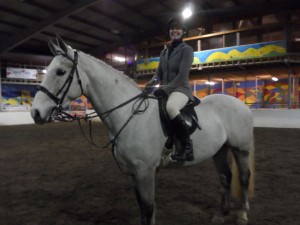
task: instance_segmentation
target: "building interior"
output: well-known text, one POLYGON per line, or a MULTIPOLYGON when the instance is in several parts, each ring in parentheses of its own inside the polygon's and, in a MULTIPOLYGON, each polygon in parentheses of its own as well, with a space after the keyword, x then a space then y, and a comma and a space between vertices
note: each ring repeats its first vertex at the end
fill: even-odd
MULTIPOLYGON (((300 78, 300 2, 295 0, 202 0, 195 1, 163 0, 148 1, 144 0, 131 1, 127 0, 54 0, 50 1, 24 0, 2 0, 0 4, 0 65, 1 71, 0 94, 2 107, 9 104, 6 92, 14 85, 29 86, 29 106, 34 94, 33 88, 40 84, 53 57, 49 49, 47 42, 59 35, 71 47, 89 54, 107 63, 131 78, 142 88, 147 81, 152 77, 156 70, 160 52, 169 45, 169 38, 166 29, 166 24, 170 17, 185 16, 184 12, 190 14, 184 19, 189 31, 184 41, 194 48, 194 60, 190 74, 190 82, 196 96, 200 98, 210 94, 228 94, 239 98, 252 108, 299 108, 300 78), (36 79, 25 79, 17 77, 8 77, 7 68, 36 69, 36 79)), ((23 104, 16 96, 17 104, 23 104)))

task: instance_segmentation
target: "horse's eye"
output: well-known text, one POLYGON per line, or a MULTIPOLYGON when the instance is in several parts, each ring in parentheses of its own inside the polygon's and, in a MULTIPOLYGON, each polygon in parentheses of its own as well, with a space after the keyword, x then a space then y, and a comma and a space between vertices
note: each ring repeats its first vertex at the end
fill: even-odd
POLYGON ((65 74, 67 72, 65 70, 61 69, 57 69, 56 74, 59 76, 61 76, 65 74))

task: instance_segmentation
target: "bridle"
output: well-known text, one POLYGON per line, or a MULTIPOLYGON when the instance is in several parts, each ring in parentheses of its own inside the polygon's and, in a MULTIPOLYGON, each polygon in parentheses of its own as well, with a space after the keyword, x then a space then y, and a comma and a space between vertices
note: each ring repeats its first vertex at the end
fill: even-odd
POLYGON ((81 132, 87 141, 96 147, 101 148, 107 148, 111 143, 114 147, 116 139, 119 135, 135 115, 142 113, 146 111, 149 105, 148 98, 155 98, 148 95, 149 94, 145 91, 128 100, 113 108, 107 111, 100 114, 95 112, 88 114, 84 117, 74 116, 68 113, 63 110, 62 104, 69 90, 73 80, 75 73, 81 90, 81 95, 83 95, 83 89, 81 80, 79 75, 77 66, 78 64, 78 54, 76 50, 74 50, 74 60, 66 53, 59 53, 54 56, 62 55, 73 63, 72 68, 70 72, 68 77, 63 85, 56 94, 51 93, 47 88, 41 85, 38 87, 38 91, 40 91, 45 94, 56 103, 56 107, 53 111, 51 115, 51 120, 66 121, 72 121, 77 120, 79 124, 81 132), (103 121, 108 115, 115 110, 120 108, 128 104, 135 101, 132 107, 132 111, 130 116, 123 125, 114 137, 107 144, 103 146, 99 146, 94 143, 92 136, 92 126, 91 119, 96 117, 100 117, 103 121), (90 138, 88 139, 83 130, 80 121, 82 119, 89 122, 90 134, 90 138), (141 105, 145 105, 143 109, 141 109, 141 105), (61 97, 58 96, 62 93, 61 97))
POLYGON ((68 77, 63 85, 56 94, 51 93, 47 88, 41 85, 38 87, 38 91, 40 91, 44 93, 45 94, 56 103, 56 107, 53 112, 51 116, 52 119, 57 119, 57 117, 65 115, 66 117, 72 116, 63 111, 62 104, 67 94, 68 93, 74 77, 74 74, 76 74, 78 83, 80 87, 81 91, 81 96, 83 93, 83 89, 81 80, 79 76, 77 65, 78 65, 78 54, 76 50, 74 50, 74 59, 69 56, 68 54, 64 53, 60 53, 55 55, 55 56, 60 55, 64 56, 65 58, 69 60, 73 63, 72 68, 70 72, 68 77), (60 98, 59 96, 62 92, 62 96, 60 98))

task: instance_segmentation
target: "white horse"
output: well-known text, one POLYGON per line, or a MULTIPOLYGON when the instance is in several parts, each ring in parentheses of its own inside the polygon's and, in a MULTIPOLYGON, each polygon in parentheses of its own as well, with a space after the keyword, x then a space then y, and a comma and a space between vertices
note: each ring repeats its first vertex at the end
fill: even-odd
MULTIPOLYGON (((43 124, 51 121, 51 116, 59 111, 70 102, 83 94, 92 104, 99 115, 109 111, 105 116, 101 116, 103 122, 109 130, 110 137, 115 137, 113 154, 122 171, 131 176, 134 184, 137 200, 140 207, 141 225, 155 225, 155 206, 154 199, 155 173, 160 166, 162 154, 166 138, 163 132, 159 116, 158 104, 156 99, 147 99, 143 101, 143 96, 125 104, 128 100, 140 95, 142 91, 133 81, 105 63, 93 57, 82 52, 78 52, 65 44, 58 36, 56 45, 52 41, 48 44, 55 56, 48 67, 46 76, 41 85, 40 90, 35 96, 31 111, 32 117, 37 124, 43 124), (135 113, 139 107, 143 112, 135 113), (114 110, 108 111, 116 106, 120 106, 114 110)), ((224 218, 229 212, 229 201, 232 173, 228 165, 227 152, 231 149, 239 171, 239 181, 242 189, 241 208, 238 214, 238 224, 247 224, 247 214, 249 210, 248 192, 250 172, 249 167, 249 154, 254 147, 253 134, 253 120, 251 112, 239 99, 225 95, 211 95, 202 99, 202 103, 195 108, 202 130, 196 130, 191 137, 193 141, 195 161, 189 162, 184 162, 183 166, 191 166, 197 164, 206 159, 212 157, 220 177, 221 189, 221 204, 219 212, 213 217, 212 222, 218 224, 224 223, 224 218)))

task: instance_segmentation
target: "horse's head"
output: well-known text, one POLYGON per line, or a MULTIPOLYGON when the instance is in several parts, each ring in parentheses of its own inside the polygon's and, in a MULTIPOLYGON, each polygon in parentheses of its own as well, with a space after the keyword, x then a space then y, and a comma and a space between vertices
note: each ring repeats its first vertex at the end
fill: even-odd
POLYGON ((49 46, 51 51, 54 55, 54 58, 47 68, 47 72, 43 81, 34 99, 31 110, 31 115, 34 120, 36 124, 43 124, 52 120, 53 115, 61 111, 64 107, 68 106, 71 101, 81 96, 83 93, 81 82, 78 71, 79 67, 77 66, 78 60, 78 56, 77 52, 67 45, 65 43, 60 37, 56 37, 56 45, 53 41, 49 41, 49 46))

